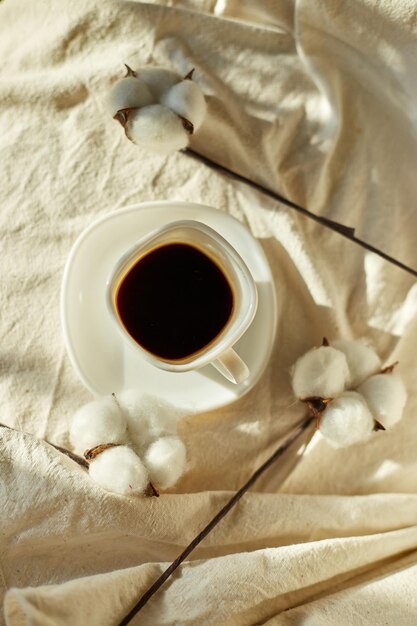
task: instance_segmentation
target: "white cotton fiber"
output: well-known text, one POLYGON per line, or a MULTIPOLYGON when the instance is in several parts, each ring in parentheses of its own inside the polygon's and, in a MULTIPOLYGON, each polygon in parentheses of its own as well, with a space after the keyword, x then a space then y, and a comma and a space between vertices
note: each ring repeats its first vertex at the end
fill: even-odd
POLYGON ((147 394, 145 394, 135 389, 129 389, 118 393, 117 397, 120 407, 125 414, 128 426, 129 437, 137 449, 142 453, 147 446, 161 436, 176 435, 177 431, 177 422, 180 418, 185 416, 185 412, 160 398, 147 394))
POLYGON ((166 489, 174 485, 184 472, 186 467, 186 449, 184 443, 177 437, 172 436, 170 437, 163 437, 152 443, 146 452, 144 458, 144 463, 148 470, 151 481, 160 488, 166 489))
POLYGON ((401 419, 407 398, 407 393, 403 381, 397 374, 391 373, 373 375, 365 381, 358 389, 358 390, 365 398, 374 418, 382 424, 386 428, 391 427, 401 419))
POLYGON ((368 377, 380 371, 381 367, 381 360, 375 351, 361 340, 354 341, 342 340, 332 341, 332 346, 345 354, 347 361, 350 373, 348 384, 349 388, 355 388, 363 382, 368 377))
POLYGON ((122 443, 126 441, 127 429, 127 422, 125 417, 118 407, 113 397, 109 396, 89 403, 81 407, 74 415, 71 422, 69 435, 72 446, 78 454, 82 454, 87 450, 104 443, 122 443))
POLYGON ((295 395, 300 399, 316 396, 324 398, 334 397, 340 394, 344 389, 349 376, 349 371, 345 355, 341 352, 332 347, 327 346, 323 346, 311 350, 299 358, 293 367, 292 372, 292 384, 295 395))
POLYGON ((152 439, 149 430, 149 425, 147 416, 146 405, 143 401, 144 394, 134 389, 129 389, 118 393, 117 398, 119 405, 125 416, 127 422, 128 434, 130 440, 138 451, 142 451, 151 443, 152 439))
POLYGON ((146 489, 149 483, 149 477, 146 469, 140 459, 133 450, 126 446, 117 446, 103 451, 94 460, 90 462, 89 471, 90 477, 104 489, 108 491, 125 495, 143 493, 146 489))
POLYGON ((168 69, 156 67, 145 67, 136 71, 137 77, 142 81, 147 84, 153 96, 155 102, 160 102, 162 95, 175 84, 181 81, 182 77, 174 71, 168 69))
POLYGON ((143 107, 152 104, 154 100, 153 96, 147 84, 139 79, 132 77, 127 77, 120 80, 113 85, 109 93, 107 100, 107 108, 112 117, 119 111, 125 109, 143 107))
POLYGON ((129 115, 128 122, 125 128, 126 135, 130 140, 148 151, 161 154, 168 154, 187 147, 189 136, 178 116, 172 111, 166 107, 159 105, 151 105, 132 111, 129 115))
POLYGON ((161 104, 166 106, 179 115, 185 118, 193 124, 195 132, 200 127, 204 119, 206 112, 206 104, 203 93, 198 85, 191 80, 184 80, 172 87, 161 97, 161 104))
POLYGON ((372 433, 374 428, 374 420, 365 400, 359 393, 351 391, 346 391, 341 395, 329 404, 322 414, 320 421, 320 432, 334 447, 345 447, 350 445, 368 440, 372 433))

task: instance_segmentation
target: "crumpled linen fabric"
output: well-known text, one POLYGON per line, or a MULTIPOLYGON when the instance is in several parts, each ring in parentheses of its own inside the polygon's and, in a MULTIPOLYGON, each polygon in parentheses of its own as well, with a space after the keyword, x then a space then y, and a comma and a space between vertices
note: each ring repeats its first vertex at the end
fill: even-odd
POLYGON ((4 0, 0 5, 0 202, 2 311, 0 316, 1 422, 16 429, 0 431, 0 580, 6 626, 110 626, 118 623, 145 590, 304 415, 292 396, 289 371, 293 361, 323 338, 368 336, 387 364, 397 359, 409 393, 404 419, 389 432, 379 433, 368 443, 337 451, 316 434, 301 456, 295 448, 285 461, 271 468, 170 579, 132 623, 232 625, 267 624, 307 626, 416 623, 417 493, 415 358, 417 295, 415 279, 382 259, 183 154, 150 157, 125 139, 121 128, 106 115, 104 101, 110 85, 123 71, 123 65, 160 64, 185 73, 192 67, 207 96, 208 116, 190 147, 322 215, 355 228, 358 236, 412 266, 417 267, 416 158, 417 10, 412 0, 355 1, 309 0, 281 2, 189 1, 177 2, 77 1, 69 4, 4 0), (187 473, 170 492, 153 499, 115 496, 99 489, 82 469, 42 440, 68 446, 67 434, 72 412, 91 397, 72 369, 63 344, 59 315, 59 292, 65 260, 76 237, 98 217, 129 204, 155 199, 179 199, 207 204, 238 217, 260 241, 271 265, 279 302, 278 332, 271 360, 260 382, 242 399, 222 409, 185 418, 179 425, 190 458, 187 473))

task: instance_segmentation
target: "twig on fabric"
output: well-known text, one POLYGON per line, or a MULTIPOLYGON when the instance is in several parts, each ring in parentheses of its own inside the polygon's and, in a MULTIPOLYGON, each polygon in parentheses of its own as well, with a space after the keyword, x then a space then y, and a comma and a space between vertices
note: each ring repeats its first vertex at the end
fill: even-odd
POLYGON ((72 452, 64 448, 45 440, 46 442, 57 450, 64 454, 70 458, 81 466, 87 469, 89 468, 89 464, 86 460, 72 452))
MULTIPOLYGON (((72 452, 62 447, 52 443, 46 440, 43 441, 48 444, 60 452, 64 454, 74 461, 82 467, 86 469, 89 469, 89 464, 86 460, 72 452)), ((12 430, 17 430, 15 429, 0 422, 0 427, 5 428, 12 430)))
POLYGON ((232 170, 189 148, 185 148, 182 152, 186 155, 195 159, 231 178, 248 185, 280 203, 289 207, 327 228, 339 233, 342 236, 385 259, 387 261, 414 276, 417 277, 417 269, 410 267, 379 249, 363 240, 356 237, 354 228, 351 228, 322 216, 317 215, 266 187, 232 170))
POLYGON ((6 592, 8 589, 8 587, 6 579, 4 572, 2 559, 0 557, 0 578, 2 583, 5 590, 6 592))
POLYGON ((280 458, 305 430, 311 425, 314 420, 313 416, 309 415, 296 427, 292 430, 290 434, 280 446, 275 451, 252 475, 249 479, 230 499, 226 504, 210 521, 205 527, 188 545, 183 551, 159 577, 141 597, 131 610, 120 623, 119 626, 126 626, 139 612, 172 574, 187 557, 228 513, 255 482, 276 460, 280 458))

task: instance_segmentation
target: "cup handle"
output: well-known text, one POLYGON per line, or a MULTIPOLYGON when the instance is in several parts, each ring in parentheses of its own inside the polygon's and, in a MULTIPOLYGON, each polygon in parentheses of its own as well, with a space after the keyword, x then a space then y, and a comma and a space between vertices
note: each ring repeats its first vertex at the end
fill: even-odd
POLYGON ((234 384, 238 384, 244 381, 249 376, 250 372, 246 364, 232 348, 229 348, 218 358, 210 363, 227 379, 234 384))

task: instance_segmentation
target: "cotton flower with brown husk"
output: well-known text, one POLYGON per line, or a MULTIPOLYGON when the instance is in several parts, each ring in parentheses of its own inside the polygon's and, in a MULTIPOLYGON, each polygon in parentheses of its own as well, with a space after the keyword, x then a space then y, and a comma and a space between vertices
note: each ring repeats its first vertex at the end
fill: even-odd
POLYGON ((184 148, 188 145, 190 136, 200 128, 206 113, 206 103, 202 90, 193 79, 193 69, 183 77, 178 73, 168 69, 156 67, 146 67, 135 70, 126 65, 127 75, 113 85, 108 96, 107 107, 112 117, 121 124, 128 139, 150 152, 162 154, 168 154, 184 148))
POLYGON ((299 358, 294 365, 291 373, 293 390, 296 396, 308 406, 323 437, 336 447, 343 447, 368 440, 373 432, 391 427, 401 419, 407 396, 404 384, 399 375, 393 373, 396 363, 381 370, 381 360, 372 347, 362 340, 353 341, 341 340, 335 341, 331 347, 325 338, 321 347, 310 350, 299 358))

